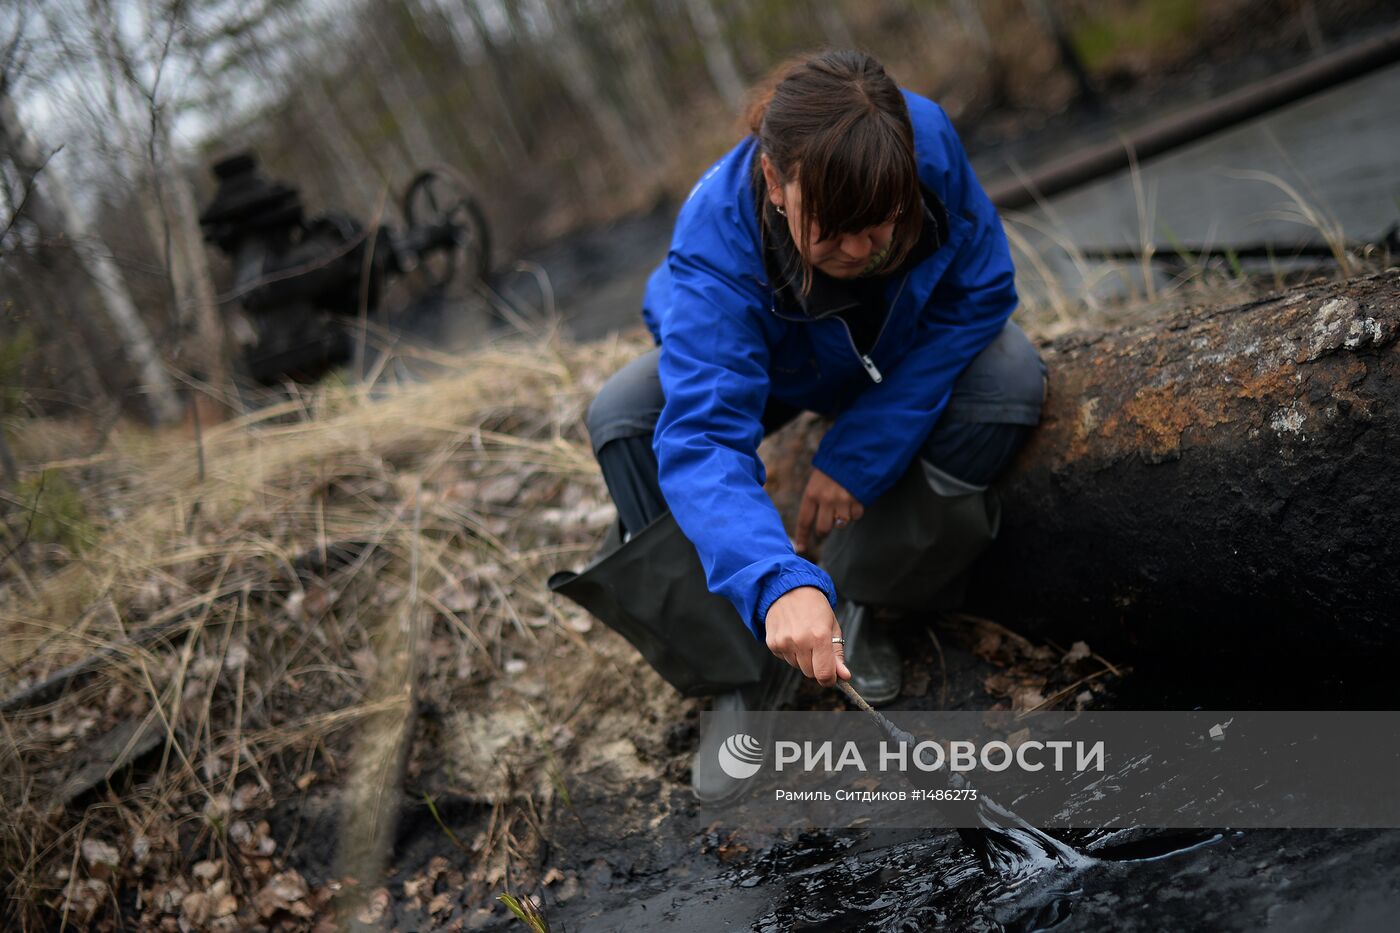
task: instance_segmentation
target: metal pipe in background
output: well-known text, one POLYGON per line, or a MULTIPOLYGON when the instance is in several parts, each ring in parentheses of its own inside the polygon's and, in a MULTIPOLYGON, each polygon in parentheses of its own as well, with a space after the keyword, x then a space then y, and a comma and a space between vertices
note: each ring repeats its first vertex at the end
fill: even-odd
POLYGON ((1400 27, 1382 36, 1359 43, 1245 87, 1227 95, 1143 126, 1114 141, 1106 142, 1053 161, 1027 174, 1024 178, 1007 178, 988 186, 989 197, 1000 210, 1019 209, 1031 205, 1039 198, 1050 197, 1129 167, 1132 157, 1140 161, 1195 141, 1298 100, 1400 61, 1400 27))

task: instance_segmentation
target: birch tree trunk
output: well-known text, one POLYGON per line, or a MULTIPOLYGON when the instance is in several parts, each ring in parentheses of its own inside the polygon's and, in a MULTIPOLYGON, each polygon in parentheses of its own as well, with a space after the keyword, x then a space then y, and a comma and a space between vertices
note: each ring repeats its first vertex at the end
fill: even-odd
POLYGON ((662 152, 669 151, 672 141, 672 110, 664 97, 662 74, 647 28, 648 24, 642 12, 625 5, 616 12, 614 29, 623 60, 621 67, 627 93, 636 103, 647 126, 647 134, 653 146, 662 152))
POLYGON ((603 134, 606 141, 614 147, 638 170, 650 171, 653 154, 641 144, 629 127, 622 113, 608 98, 597 78, 598 69, 590 62, 586 48, 578 32, 578 26, 567 0, 548 0, 544 5, 555 31, 557 43, 555 62, 566 88, 592 118, 603 134))
POLYGON ((110 1, 92 5, 94 43, 102 50, 101 74, 112 118, 130 159, 146 165, 147 187, 143 208, 150 235, 162 255, 169 279, 176 318, 181 324, 183 350, 194 360, 199 374, 220 397, 233 397, 223 321, 220 315, 191 182, 181 170, 174 152, 165 110, 154 89, 142 85, 131 54, 122 39, 110 1), (149 135, 142 139, 122 106, 123 89, 146 112, 138 114, 149 135))
MULTIPOLYGON (((438 99, 424 70, 417 48, 410 43, 410 39, 427 44, 429 38, 419 25, 428 16, 425 10, 415 8, 414 4, 405 1, 404 8, 393 17, 392 30, 398 55, 395 60, 396 69, 404 74, 406 83, 417 102, 420 120, 426 112, 428 126, 439 131, 434 138, 440 142, 445 137, 459 157, 453 164, 456 169, 467 177, 473 187, 481 188, 477 166, 486 160, 486 154, 475 141, 483 135, 489 137, 491 144, 500 149, 499 139, 494 132, 473 136, 463 132, 463 122, 455 116, 446 119, 437 111, 438 99)), ((500 150, 503 157, 507 154, 500 150)))
POLYGON ((847 24, 838 4, 833 0, 816 5, 815 12, 817 21, 828 43, 835 48, 855 48, 857 44, 847 24))
POLYGON ((210 385, 219 397, 231 398, 230 369, 226 349, 224 322, 220 314, 191 182, 179 166, 170 147, 168 128, 158 116, 151 130, 158 134, 148 165, 149 176, 146 214, 151 235, 165 257, 178 319, 193 325, 182 349, 194 362, 199 377, 210 385))
POLYGON ((993 46, 991 36, 978 5, 978 0, 953 0, 953 8, 964 31, 972 40, 984 56, 991 57, 993 46))
POLYGON ((367 29, 364 33, 370 46, 370 57, 378 63, 376 80, 372 81, 388 107, 391 119, 406 147, 406 159, 405 172, 411 172, 415 166, 442 161, 436 141, 424 120, 418 103, 400 74, 389 48, 377 29, 367 29))
POLYGON ((720 18, 711 0, 684 0, 692 24, 700 40, 708 71, 717 91, 732 111, 737 112, 742 108, 747 86, 741 77, 732 52, 724 37, 720 18))
MULTIPOLYGON (((182 406, 148 329, 140 316, 119 272, 104 244, 96 249, 74 249, 73 254, 95 286, 101 305, 120 337, 124 353, 141 380, 152 420, 160 425, 178 420, 182 412, 182 406)), ((72 204, 53 165, 44 166, 38 144, 26 133, 12 99, 0 89, 0 138, 21 176, 35 185, 25 209, 40 227, 60 232, 73 244, 101 242, 72 204), (42 167, 42 179, 36 178, 42 167)))
MULTIPOLYGON (((530 152, 529 124, 519 124, 515 117, 515 106, 514 79, 503 52, 485 21, 475 0, 463 0, 461 5, 467 14, 472 33, 480 43, 490 76, 488 83, 495 114, 505 132, 507 143, 504 147, 513 150, 522 157, 530 152)), ((471 50, 464 44, 459 44, 457 49, 465 62, 470 62, 471 50)))

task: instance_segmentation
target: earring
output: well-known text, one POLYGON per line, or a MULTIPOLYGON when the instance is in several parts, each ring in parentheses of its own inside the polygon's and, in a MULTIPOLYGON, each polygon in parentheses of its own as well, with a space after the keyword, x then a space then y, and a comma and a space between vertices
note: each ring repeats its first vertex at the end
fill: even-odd
POLYGON ((778 203, 775 207, 776 211, 782 216, 787 217, 786 212, 784 206, 778 203))

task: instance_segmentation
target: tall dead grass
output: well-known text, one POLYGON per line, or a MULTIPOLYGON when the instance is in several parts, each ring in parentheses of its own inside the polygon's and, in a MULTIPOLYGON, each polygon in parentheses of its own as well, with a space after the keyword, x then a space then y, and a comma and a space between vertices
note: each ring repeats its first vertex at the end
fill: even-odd
POLYGON ((569 737, 605 727, 607 716, 573 719, 607 681, 604 703, 614 710, 656 702, 657 691, 628 696, 648 680, 644 665, 576 609, 554 602, 543 583, 551 570, 582 563, 613 516, 581 426, 586 405, 610 373, 645 347, 637 340, 577 346, 544 339, 513 344, 463 358, 448 374, 418 384, 324 387, 191 436, 124 429, 99 453, 73 455, 54 439, 68 428, 24 424, 14 447, 47 455, 27 468, 72 477, 96 533, 90 547, 68 553, 15 542, 0 583, 0 696, 13 697, 76 662, 87 666, 51 700, 12 704, 0 717, 0 802, 11 816, 0 830, 8 928, 296 929, 343 922, 346 902, 364 920, 383 908, 378 886, 414 745, 415 711, 425 704, 454 714, 458 791, 492 810, 489 826, 466 846, 481 894, 529 856, 541 810, 577 765, 569 737), (336 877, 304 878, 267 817, 281 800, 320 791, 345 801, 338 834, 359 860, 340 860, 336 877), (342 882, 363 890, 358 899, 333 898, 342 882))

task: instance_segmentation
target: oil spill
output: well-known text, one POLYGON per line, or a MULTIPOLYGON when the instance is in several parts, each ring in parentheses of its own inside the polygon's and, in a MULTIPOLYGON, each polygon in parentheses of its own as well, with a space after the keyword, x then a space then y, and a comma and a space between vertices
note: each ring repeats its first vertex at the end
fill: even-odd
POLYGON ((1148 862, 1183 855, 1219 842, 1225 838, 1225 833, 1208 831, 1148 832, 1141 830, 1109 831, 1109 837, 1114 840, 1085 850, 1088 855, 1099 861, 1128 862, 1148 862), (1137 838, 1118 839, 1124 835, 1137 838))
MULTIPOLYGON (((873 931, 972 930, 981 933, 1086 930, 1106 931, 1391 929, 1400 906, 1400 831, 1319 830, 1169 831, 1150 829, 1057 831, 1050 835, 1024 826, 1004 811, 984 810, 990 825, 974 832, 853 829, 760 836, 744 829, 700 827, 674 796, 671 815, 610 856, 611 869, 591 875, 592 883, 566 902, 546 902, 553 927, 573 932, 634 930, 873 931), (653 869, 641 876, 632 868, 632 857, 653 869)), ((1101 708, 1288 708, 1290 701, 1342 706, 1378 683, 1351 667, 1336 691, 1309 677, 1263 677, 1289 668, 1255 649, 1248 665, 1222 658, 1217 676, 1185 679, 1175 657, 1151 665, 1140 655, 1127 691, 1100 697, 1101 708)), ((986 708, 992 701, 976 688, 989 671, 967 651, 947 645, 949 707, 986 708)), ((928 697, 903 704, 920 709, 928 697)))
POLYGON ((806 835, 763 851, 748 864, 651 894, 634 888, 627 903, 598 913, 566 911, 555 915, 571 931, 665 930, 751 930, 769 933, 792 930, 913 931, 948 929, 1017 933, 1054 929, 1136 931, 1169 929, 1254 930, 1268 925, 1291 929, 1372 929, 1372 919, 1393 918, 1400 894, 1392 867, 1400 856, 1400 833, 1347 831, 1260 831, 1251 833, 1223 832, 1201 837, 1139 838, 1132 848, 1109 848, 1075 868, 1056 868, 1020 880, 986 874, 951 832, 895 839, 889 833, 806 835))

